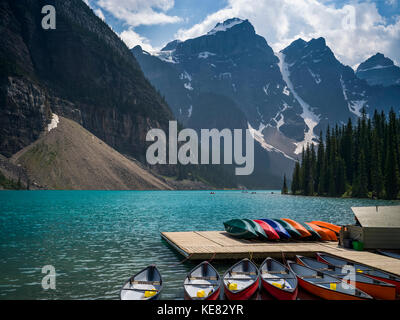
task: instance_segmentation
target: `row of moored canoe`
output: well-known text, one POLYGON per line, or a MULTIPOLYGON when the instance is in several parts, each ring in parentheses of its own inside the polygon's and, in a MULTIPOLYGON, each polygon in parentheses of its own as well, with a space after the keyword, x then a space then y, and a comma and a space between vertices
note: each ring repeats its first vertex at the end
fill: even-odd
POLYGON ((316 221, 301 223, 291 219, 287 219, 258 219, 254 220, 248 219, 235 219, 224 222, 225 230, 231 235, 237 238, 246 239, 275 240, 287 240, 291 239, 300 240, 327 241, 338 241, 337 237, 340 231, 341 227, 324 221, 316 221))
MULTIPOLYGON (((221 279, 219 274, 213 266, 207 262, 201 263, 188 273, 183 283, 185 298, 191 300, 215 300, 220 298, 222 286, 226 297, 230 300, 245 300, 251 298, 261 286, 277 299, 284 300, 297 300, 298 286, 318 297, 330 300, 363 300, 374 299, 394 300, 400 293, 400 277, 391 274, 362 264, 355 264, 347 260, 322 253, 318 253, 315 259, 301 256, 297 256, 295 262, 289 260, 285 265, 271 258, 266 258, 259 268, 248 259, 244 259, 234 265, 226 271, 221 279), (350 283, 347 279, 349 266, 353 267, 355 272, 354 277, 350 283)), ((155 266, 149 266, 129 279, 123 286, 120 292, 120 299, 125 300, 145 300, 158 299, 163 287, 161 274, 155 266)))

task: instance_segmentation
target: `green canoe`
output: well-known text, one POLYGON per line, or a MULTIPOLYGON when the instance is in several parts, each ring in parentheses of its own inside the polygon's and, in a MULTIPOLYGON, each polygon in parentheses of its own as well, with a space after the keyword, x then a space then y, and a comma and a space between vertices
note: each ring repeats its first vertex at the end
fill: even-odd
POLYGON ((265 232, 259 224, 250 219, 241 219, 243 220, 251 225, 255 231, 258 237, 258 238, 263 239, 268 239, 268 237, 265 232))
POLYGON ((288 232, 294 240, 295 239, 299 239, 302 237, 301 235, 292 225, 285 221, 281 219, 272 219, 282 225, 288 232))
POLYGON ((230 220, 223 223, 226 231, 227 232, 231 235, 237 238, 246 239, 254 239, 258 237, 257 233, 256 232, 250 223, 241 219, 232 219, 234 220, 230 220))

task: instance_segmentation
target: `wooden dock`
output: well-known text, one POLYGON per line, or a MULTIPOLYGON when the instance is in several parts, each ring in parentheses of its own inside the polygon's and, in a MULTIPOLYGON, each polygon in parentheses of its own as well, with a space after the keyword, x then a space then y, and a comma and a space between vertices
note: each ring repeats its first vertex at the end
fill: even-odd
POLYGON ((286 258, 293 258, 297 254, 307 256, 313 256, 317 252, 324 252, 356 262, 365 264, 400 276, 400 260, 369 252, 365 251, 356 251, 339 247, 337 242, 280 242, 274 243, 236 239, 230 236, 226 232, 220 231, 193 231, 191 232, 162 232, 161 237, 178 252, 189 260, 205 260, 240 259, 247 258, 262 259, 268 257, 281 258, 283 253, 286 258))

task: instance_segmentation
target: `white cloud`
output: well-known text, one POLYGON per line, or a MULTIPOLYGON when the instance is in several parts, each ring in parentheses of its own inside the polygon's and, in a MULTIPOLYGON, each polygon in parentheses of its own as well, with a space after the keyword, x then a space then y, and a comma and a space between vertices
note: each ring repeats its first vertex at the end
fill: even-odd
POLYGON ((216 23, 232 17, 247 19, 254 25, 256 32, 265 38, 275 51, 279 51, 301 36, 305 40, 323 36, 341 62, 353 66, 379 51, 400 63, 400 17, 392 24, 386 24, 385 18, 381 16, 373 2, 366 2, 360 3, 355 1, 341 8, 337 8, 332 5, 314 0, 251 0, 228 0, 228 6, 208 16, 200 23, 188 29, 180 29, 175 36, 182 40, 199 36, 206 33, 214 27, 216 23))
POLYGON ((141 46, 143 50, 150 52, 153 52, 157 50, 151 46, 150 41, 146 38, 142 36, 141 36, 132 29, 134 28, 129 28, 119 34, 120 38, 124 41, 128 48, 132 48, 137 45, 141 46))
POLYGON ((174 23, 182 21, 181 17, 168 15, 167 11, 174 7, 174 0, 98 0, 97 5, 110 13, 116 18, 127 23, 129 26, 134 27, 141 25, 150 25, 174 23))
POLYGON ((105 21, 105 17, 101 9, 97 9, 93 11, 95 12, 95 13, 101 20, 105 21))

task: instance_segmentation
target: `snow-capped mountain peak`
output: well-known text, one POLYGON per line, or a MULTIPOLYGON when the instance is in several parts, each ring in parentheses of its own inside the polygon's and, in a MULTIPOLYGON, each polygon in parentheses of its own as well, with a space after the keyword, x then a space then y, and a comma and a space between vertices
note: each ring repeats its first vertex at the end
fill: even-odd
POLYGON ((373 56, 369 58, 364 62, 360 64, 358 68, 356 73, 359 78, 367 81, 371 85, 380 85, 387 86, 396 85, 400 85, 400 67, 396 66, 392 60, 386 57, 382 53, 378 53, 373 56))
POLYGON ((207 33, 207 35, 212 35, 217 33, 218 32, 224 32, 232 28, 237 25, 247 21, 248 23, 248 20, 243 20, 239 18, 232 18, 230 19, 224 21, 224 22, 216 24, 216 25, 212 30, 207 33))

